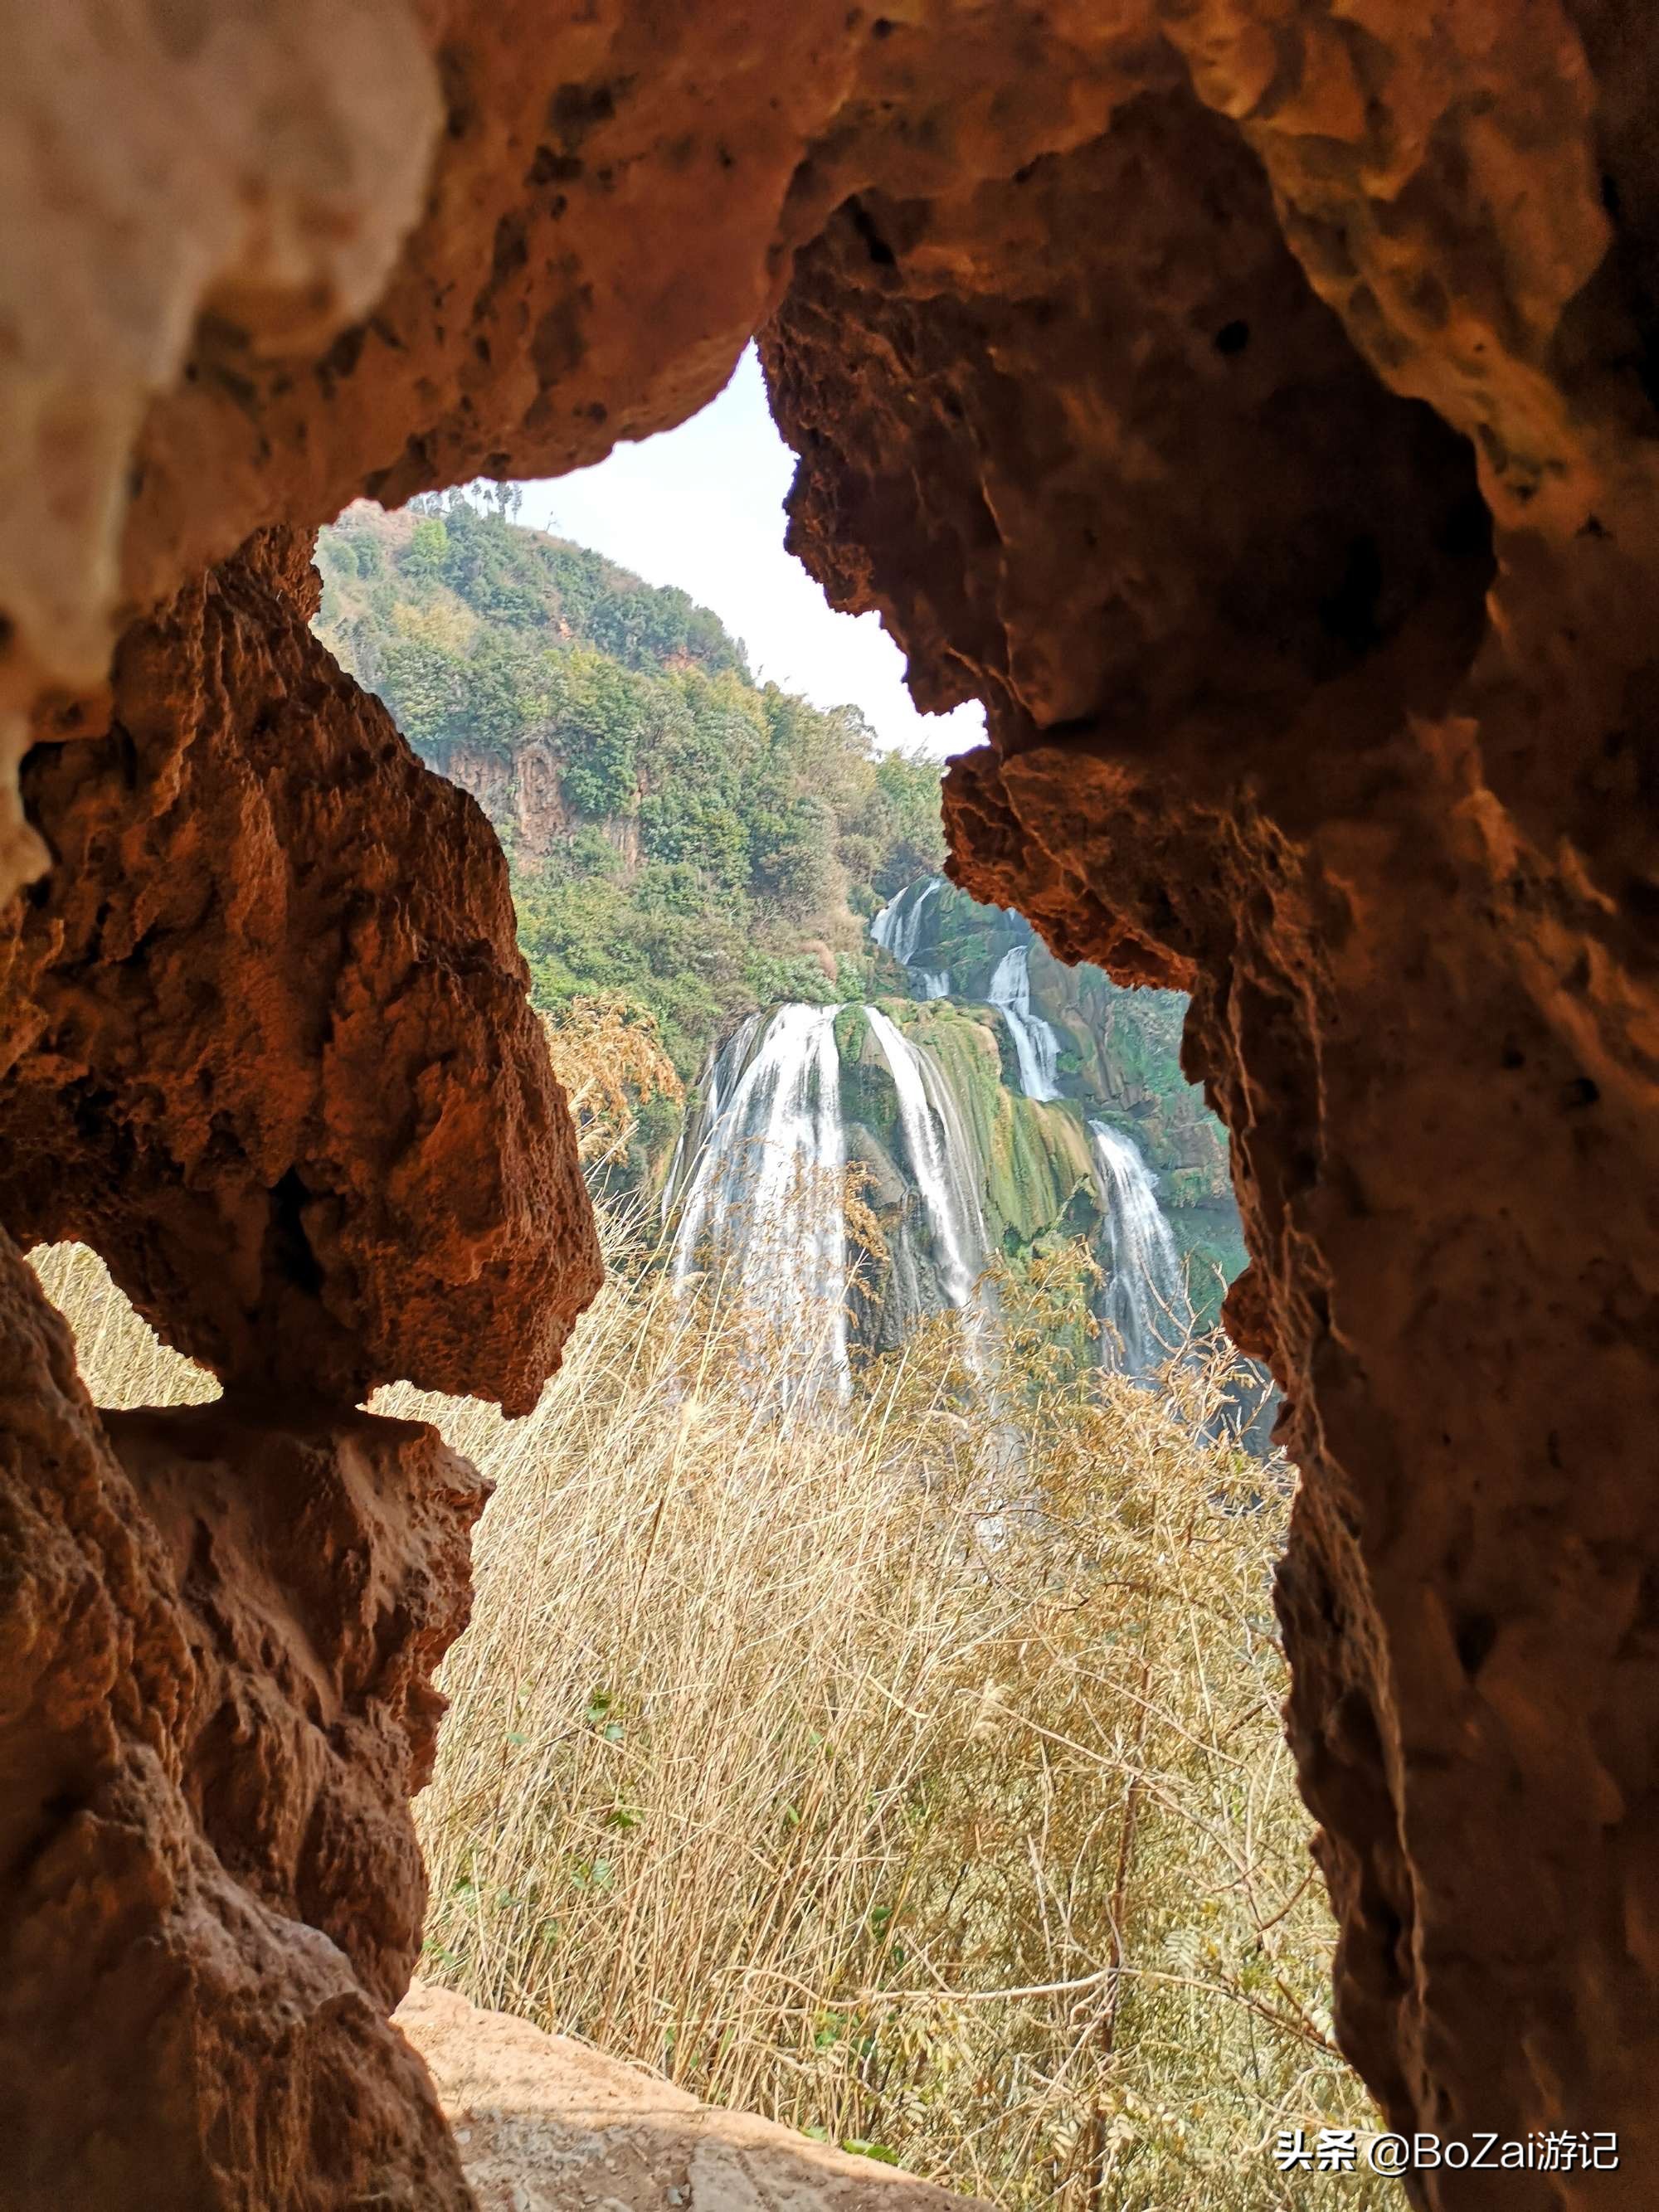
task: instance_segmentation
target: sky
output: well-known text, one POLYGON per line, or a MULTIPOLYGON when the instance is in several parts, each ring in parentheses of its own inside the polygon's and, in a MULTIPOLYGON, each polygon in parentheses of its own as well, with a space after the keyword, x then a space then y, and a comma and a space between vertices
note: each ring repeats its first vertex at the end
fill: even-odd
POLYGON ((600 551, 653 584, 680 586, 744 641, 754 672, 826 708, 852 701, 863 711, 883 744, 946 757, 981 741, 984 718, 976 704, 940 717, 918 715, 903 684, 904 658, 872 614, 854 617, 832 611, 817 585, 783 548, 783 502, 795 461, 771 420, 757 356, 750 347, 724 392, 699 414, 674 430, 619 447, 600 465, 562 477, 526 483, 520 520, 600 551))

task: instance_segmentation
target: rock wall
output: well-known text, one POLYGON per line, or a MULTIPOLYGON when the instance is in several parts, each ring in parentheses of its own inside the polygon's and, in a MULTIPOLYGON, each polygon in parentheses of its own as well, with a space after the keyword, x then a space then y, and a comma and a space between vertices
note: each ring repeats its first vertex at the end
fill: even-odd
POLYGON ((6 1241, 0 1427, 0 2051, 6 2052, 0 2204, 176 2209, 470 2204, 459 2163, 421 2065, 386 2022, 419 1954, 426 1885, 408 1802, 428 1775, 440 1711, 432 1670, 465 1621, 477 1479, 428 1431, 358 1413, 354 1401, 397 1376, 531 1407, 599 1271, 573 1133, 527 1000, 500 848, 475 803, 419 763, 377 702, 358 692, 309 635, 315 584, 303 543, 271 531, 126 633, 103 697, 86 702, 24 765, 25 803, 56 864, 1 923, 0 1211, 21 1240, 85 1239, 167 1339, 223 1378, 223 1401, 177 1412, 98 1413, 76 1383, 68 1337, 6 1241))
POLYGON ((228 1379, 352 1399, 375 1382, 401 1377, 529 1409, 598 1273, 597 1252, 568 1123, 529 1006, 500 847, 476 805, 418 762, 377 701, 358 691, 309 635, 316 583, 302 544, 270 532, 125 635, 107 699, 58 743, 36 749, 23 777, 30 818, 58 857, 53 876, 0 924, 0 969, 8 982, 0 1085, 0 1214, 26 1243, 73 1237, 100 1249, 128 1295, 168 1340, 228 1379))
POLYGON ((0 1899, 0 2130, 7 2145, 0 2203, 25 2207, 329 2207, 377 2201, 462 2209, 469 2202, 452 2142, 422 2069, 386 2021, 417 1957, 426 1887, 406 1799, 429 1775, 439 1711, 430 1671, 465 1619, 467 1533, 482 1500, 476 1476, 428 1429, 346 1411, 297 1418, 290 1406, 223 1404, 99 1416, 76 1377, 69 1334, 9 1241, 0 1253, 0 1532, 6 1563, 0 1621, 0 1849, 8 1875, 0 1899))
POLYGON ((453 744, 432 750, 431 765, 475 799, 491 823, 512 830, 520 854, 543 859, 554 851, 572 827, 572 813, 565 804, 560 778, 560 761, 555 747, 544 741, 532 741, 509 750, 483 745, 453 744))
POLYGON ((100 1421, 40 1298, 6 1260, 3 1996, 13 2203, 213 2206, 465 2202, 421 2070, 386 2023, 419 1912, 401 1800, 419 1771, 422 1678, 460 1615, 465 1480, 430 1443, 360 1427, 355 1397, 392 1373, 528 1403, 595 1275, 564 1115, 525 1012, 497 856, 471 803, 441 790, 305 633, 307 533, 353 498, 584 463, 711 397, 759 323, 777 411, 802 455, 793 540, 838 604, 883 611, 927 706, 984 696, 993 744, 955 771, 948 801, 958 880, 1026 911, 1058 953, 1194 994, 1186 1057, 1227 1123, 1253 1265, 1232 1297, 1237 1334, 1274 1360, 1306 1483, 1280 1595, 1297 1676, 1291 1727, 1341 1922, 1340 2033, 1396 2123, 1451 2130, 1620 2127, 1620 2175, 1425 2178, 1425 2204, 1634 2205, 1651 2196, 1659 1954, 1659 1548, 1648 1472, 1656 1419, 1654 654, 1659 365, 1659 33, 1627 0, 897 0, 877 12, 839 0, 599 0, 568 20, 467 0, 275 0, 255 15, 70 0, 8 11, 0 294, 0 893, 29 886, 7 918, 0 1212, 17 1237, 84 1234, 162 1332, 227 1378, 223 1409, 100 1421), (271 1525, 306 1498, 327 1540, 296 1551, 271 1525))
POLYGON ((1402 10, 1194 7, 1165 11, 1192 84, 1131 102, 1097 144, 945 203, 866 197, 805 255, 764 348, 779 415, 801 453, 791 541, 840 601, 881 605, 931 701, 985 694, 994 743, 953 769, 945 799, 959 883, 1026 912, 1060 955, 1194 994, 1184 1057, 1227 1124, 1253 1266, 1230 1301, 1237 1337, 1269 1357, 1289 1398, 1281 1429, 1305 1477, 1279 1599, 1296 1678, 1290 1727, 1342 1933, 1335 1980, 1340 2036, 1396 2127, 1453 2134, 1619 2125, 1620 2176, 1424 2176, 1415 2193, 1433 2205, 1638 2203, 1652 2191, 1659 2128, 1640 2081, 1659 2054, 1656 1570, 1650 1473, 1659 1279, 1654 1188, 1653 812, 1654 386, 1633 235, 1656 179, 1597 102, 1588 62, 1648 52, 1619 9, 1564 10, 1441 8, 1419 39, 1402 10))

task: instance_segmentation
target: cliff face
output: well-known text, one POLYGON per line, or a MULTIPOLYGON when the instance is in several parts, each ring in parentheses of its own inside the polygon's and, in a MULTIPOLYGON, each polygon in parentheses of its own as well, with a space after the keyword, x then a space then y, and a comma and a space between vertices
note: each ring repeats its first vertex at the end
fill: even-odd
POLYGON ((883 611, 927 705, 985 696, 992 744, 955 770, 947 803, 958 880, 1028 915, 1058 954, 1194 996, 1185 1057, 1226 1124, 1253 1265, 1231 1298, 1236 1334, 1273 1360, 1304 1482, 1280 1598, 1296 1678, 1290 1726, 1343 1933, 1335 1972, 1342 2040, 1402 2128, 1619 2128, 1620 2174, 1424 2175, 1425 2204, 1636 2205, 1651 2194, 1659 1921, 1659 1551, 1650 1470, 1656 1394, 1654 604, 1659 580, 1659 33, 1623 0, 910 0, 898 8, 602 0, 568 22, 518 9, 280 0, 252 17, 70 3, 13 10, 0 113, 9 147, 0 393, 0 886, 9 892, 3 1210, 19 1236, 86 1235, 158 1325, 234 1384, 218 1426, 100 1421, 38 1295, 14 1273, 6 1300, 3 2049, 56 2055, 8 2124, 22 2203, 464 2203, 464 2186, 416 2063, 385 2023, 418 1910, 400 1804, 420 1768, 409 1697, 460 1614, 462 1479, 404 1432, 343 1472, 358 1390, 398 1371, 526 1403, 594 1277, 567 1128, 526 1012, 491 842, 304 635, 306 534, 353 498, 587 462, 709 398, 758 324, 778 415, 801 454, 793 540, 838 604, 883 611), (338 1582, 259 1519, 265 1490, 326 1501, 338 1582))
MULTIPOLYGON (((476 799, 491 823, 512 837, 516 850, 539 860, 556 851, 570 829, 572 816, 562 793, 558 754, 545 742, 522 744, 507 752, 483 744, 454 744, 430 749, 429 758, 440 774, 476 799)), ((626 861, 629 829, 637 847, 637 828, 631 823, 617 825, 619 855, 626 861)))

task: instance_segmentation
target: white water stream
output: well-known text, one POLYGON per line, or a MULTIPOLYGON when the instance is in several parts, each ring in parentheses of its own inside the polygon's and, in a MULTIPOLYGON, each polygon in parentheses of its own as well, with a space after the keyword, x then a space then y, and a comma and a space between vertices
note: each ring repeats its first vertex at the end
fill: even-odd
POLYGON ((1057 1078, 1059 1044, 1054 1030, 1046 1020, 1030 1011, 1030 941, 1012 946, 997 964, 988 986, 988 1002, 1002 1012, 1014 1043, 1023 1089, 1028 1098, 1051 1102, 1060 1096, 1057 1078))
POLYGON ((963 1128, 956 1103, 930 1057, 908 1040, 878 1007, 867 1006, 865 1013, 894 1079, 904 1150, 927 1222, 941 1289, 951 1308, 970 1312, 976 1325, 984 1319, 979 1285, 986 1260, 987 1237, 974 1156, 963 1128))
POLYGON ((908 884, 881 909, 871 924, 870 934, 874 942, 907 969, 913 965, 927 909, 944 887, 944 878, 932 875, 908 884))
POLYGON ((746 1021, 719 1054, 710 1074, 706 1133, 692 1170, 672 1255, 674 1280, 684 1285, 706 1255, 726 1295, 765 1324, 769 1377, 784 1400, 829 1393, 843 1401, 850 1395, 846 1310, 845 1148, 834 1024, 840 1007, 790 1004, 746 1021))
MULTIPOLYGON (((848 1152, 835 1026, 840 1006, 789 1004, 748 1018, 715 1056, 708 1072, 700 1137, 684 1132, 665 1199, 665 1216, 680 1205, 671 1261, 678 1285, 708 1268, 721 1294, 757 1322, 757 1367, 782 1401, 850 1395, 848 1315, 849 1258, 845 1218, 848 1152)), ((986 1372, 985 1336, 992 1316, 984 1280, 989 1243, 981 1198, 981 1164, 950 1086, 932 1056, 877 1006, 862 1010, 893 1082, 897 1108, 891 1157, 915 1194, 921 1243, 907 1225, 893 1245, 891 1293, 908 1318, 942 1306, 963 1314, 964 1355, 975 1373, 986 1372)), ((1178 1253, 1147 1165, 1132 1140, 1102 1120, 1088 1123, 1109 1266, 1101 1362, 1129 1376, 1149 1376, 1181 1346, 1192 1321, 1178 1253)), ((1053 1099, 1054 1032, 1029 1015, 1029 998, 1009 964, 1029 950, 1019 946, 998 966, 1007 996, 999 1000, 1017 1042, 1027 1096, 1053 1099)))
POLYGON ((1151 1375, 1182 1344, 1192 1320, 1177 1249, 1156 1195, 1155 1181, 1133 1141, 1102 1121, 1090 1121, 1097 1188, 1107 1224, 1109 1273, 1102 1352, 1102 1364, 1132 1376, 1151 1375))

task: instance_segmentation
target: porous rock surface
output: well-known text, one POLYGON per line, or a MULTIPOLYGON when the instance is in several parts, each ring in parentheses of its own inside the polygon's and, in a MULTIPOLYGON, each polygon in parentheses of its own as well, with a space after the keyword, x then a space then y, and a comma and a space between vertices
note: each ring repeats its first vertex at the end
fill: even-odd
POLYGON ((755 2207, 789 2208, 789 2212, 971 2212, 979 2203, 747 2114, 710 2106, 660 2078, 506 2014, 483 2011, 452 1992, 417 1982, 399 2008, 395 2021, 429 2068, 481 2212, 754 2212, 755 2207))
MULTIPOLYGON (((84 1234, 161 1330, 313 1437, 391 1372, 526 1402, 594 1274, 560 1109, 526 1017, 497 860, 470 806, 435 792, 306 634, 305 534, 359 493, 392 501, 476 472, 554 473, 681 417, 714 391, 757 325, 781 423, 800 453, 793 541, 839 605, 882 610, 926 705, 984 696, 991 743, 952 772, 946 806, 960 881, 1025 910, 1058 952, 1194 994, 1186 1058, 1227 1123, 1253 1263, 1231 1302, 1239 1339, 1274 1362, 1304 1483, 1279 1595, 1296 1677, 1290 1725, 1339 1916, 1339 2032, 1395 2125, 1442 2131, 1620 2129, 1620 2173, 1421 2176, 1425 2205, 1609 2208, 1650 2202, 1659 2134, 1659 1531, 1651 1474, 1659 1336, 1654 958, 1659 554, 1659 31, 1634 0, 599 0, 577 12, 439 0, 279 0, 255 12, 66 3, 17 16, 0 107, 6 210, 0 379, 0 889, 40 873, 9 921, 0 1212, 21 1237, 84 1234), (4 772, 33 734, 24 821, 4 772)), ((143 1495, 24 1285, 7 1382, 8 1649, 49 1654, 4 1675, 10 1973, 0 2045, 63 2052, 30 2139, 98 2146, 87 2203, 339 2204, 392 2157, 383 2201, 463 2202, 422 2077, 385 2026, 413 1919, 393 1774, 369 1759, 396 1934, 345 1845, 307 1883, 267 1838, 254 1888, 192 1774, 240 1775, 212 1731, 173 1729, 187 1644, 167 1431, 145 1440, 143 1495), (57 1850, 107 1854, 51 1887, 57 1850)), ((341 1681, 345 1629, 211 1513, 228 1586, 264 1590, 274 1638, 235 1664, 276 1680, 291 1621, 341 1681)), ((417 1453, 386 1477, 416 1527, 441 1478, 417 1453)), ((301 1759, 283 1728, 247 1738, 252 1764, 301 1759)))
POLYGON ((992 740, 946 781, 954 875, 976 894, 1020 906, 1060 955, 1194 993, 1184 1059, 1228 1125, 1252 1264, 1230 1302, 1236 1336, 1273 1362, 1303 1485, 1278 1595, 1294 1674, 1290 1729, 1341 1931, 1335 1994, 1340 2036, 1396 2127, 1453 2135, 1619 2126, 1619 2175, 1429 2174, 1412 2185, 1423 2203, 1478 2206, 1645 2203, 1659 2168, 1659 2114, 1641 2083, 1659 2057, 1659 1571, 1651 1449, 1659 1343, 1656 759, 1659 453, 1650 276, 1656 182, 1622 70, 1651 89, 1653 51, 1630 10, 1364 6, 1168 9, 1191 80, 1130 103, 1100 143, 942 204, 867 197, 805 253, 765 347, 779 416, 802 453, 791 540, 841 603, 882 606, 929 699, 987 698, 992 740))
POLYGON ((0 2045, 10 2055, 0 2081, 0 2203, 90 2212, 392 2203, 459 2209, 469 2203, 452 2143, 422 2066, 386 2021, 417 1955, 426 1887, 407 1799, 428 1777, 441 1701, 431 1688, 432 1667, 465 1619, 468 1530, 483 1499, 476 1475, 427 1428, 348 1411, 302 1420, 287 1406, 213 1404, 100 1416, 77 1379, 69 1333, 9 1240, 0 1255, 0 2045))
POLYGON ((307 547, 273 530, 191 586, 122 640, 108 699, 30 758, 23 784, 32 820, 57 854, 53 877, 0 921, 0 969, 9 987, 0 1018, 0 1216, 26 1244, 70 1237, 94 1245, 138 1309, 178 1347, 228 1378, 344 1398, 398 1377, 530 1409, 599 1272, 570 1122, 528 1000, 501 854, 477 805, 419 762, 380 704, 345 678, 306 628, 318 590, 307 547))

